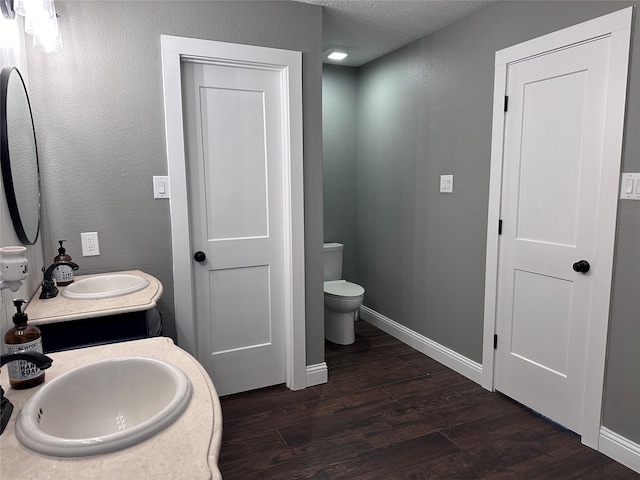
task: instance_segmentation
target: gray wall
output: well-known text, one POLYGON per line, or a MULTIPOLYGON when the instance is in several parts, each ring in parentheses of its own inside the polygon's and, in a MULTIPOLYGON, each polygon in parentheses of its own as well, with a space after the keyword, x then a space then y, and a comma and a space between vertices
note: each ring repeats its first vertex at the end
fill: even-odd
POLYGON ((82 268, 77 274, 139 268, 159 278, 165 289, 159 307, 163 314, 167 335, 175 336, 169 201, 153 199, 152 175, 167 175, 161 66, 160 35, 167 34, 303 51, 303 87, 307 360, 311 365, 324 361, 322 275, 322 158, 321 127, 322 11, 320 7, 290 2, 239 2, 57 1, 65 50, 58 54, 46 55, 27 47, 31 94, 42 161, 44 200, 44 248, 46 261, 54 259, 56 239, 68 239, 67 251, 82 268), (98 231, 101 256, 81 257, 80 232, 98 231))
POLYGON ((356 261, 356 192, 357 94, 357 69, 326 64, 323 67, 322 91, 323 119, 323 194, 324 216, 324 242, 339 242, 344 244, 343 278, 354 282, 357 276, 356 261))
MULTIPOLYGON (((498 2, 498 3, 358 69, 357 209, 357 281, 366 288, 365 304, 398 322, 474 360, 482 362, 482 342, 487 208, 489 183, 494 54, 499 49, 629 6, 630 2, 498 2), (454 195, 439 194, 439 175, 454 174, 454 195)), ((640 202, 621 201, 617 238, 611 326, 609 342, 604 415, 604 425, 636 442, 640 442, 640 279, 640 202)), ((632 54, 623 171, 640 172, 640 41, 636 16, 636 33, 632 54)))

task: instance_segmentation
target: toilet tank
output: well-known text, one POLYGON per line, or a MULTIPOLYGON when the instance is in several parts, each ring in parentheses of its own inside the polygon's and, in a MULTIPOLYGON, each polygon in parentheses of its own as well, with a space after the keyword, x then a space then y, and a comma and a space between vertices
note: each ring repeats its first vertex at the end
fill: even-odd
POLYGON ((338 280, 342 279, 343 244, 339 243, 323 243, 324 257, 324 281, 334 280, 338 280))

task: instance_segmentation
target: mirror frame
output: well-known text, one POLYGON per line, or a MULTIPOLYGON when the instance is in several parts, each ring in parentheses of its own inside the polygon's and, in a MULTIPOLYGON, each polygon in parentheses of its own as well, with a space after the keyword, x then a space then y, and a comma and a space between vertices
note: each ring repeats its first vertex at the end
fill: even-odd
POLYGON ((41 225, 41 213, 42 209, 41 200, 40 169, 32 111, 28 94, 22 75, 16 67, 4 67, 0 73, 0 91, 2 95, 0 105, 0 164, 6 199, 14 228, 19 240, 26 245, 32 245, 36 243, 39 236, 41 225), (38 207, 37 216, 37 228, 33 238, 29 238, 24 227, 16 197, 15 184, 12 172, 8 133, 7 104, 9 80, 12 74, 16 74, 24 90, 32 130, 35 155, 35 163, 37 179, 37 203, 38 207))

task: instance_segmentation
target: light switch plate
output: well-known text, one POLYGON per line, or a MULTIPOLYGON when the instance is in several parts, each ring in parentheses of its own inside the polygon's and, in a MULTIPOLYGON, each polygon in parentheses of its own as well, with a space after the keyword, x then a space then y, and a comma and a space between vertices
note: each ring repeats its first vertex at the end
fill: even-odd
POLYGON ((640 173, 623 173, 621 183, 621 192, 620 197, 621 199, 636 200, 640 200, 640 173))
POLYGON ((167 176, 153 176, 154 198, 170 198, 170 194, 169 177, 167 176))
POLYGON ((453 175, 441 175, 440 178, 440 193, 453 193, 453 175))

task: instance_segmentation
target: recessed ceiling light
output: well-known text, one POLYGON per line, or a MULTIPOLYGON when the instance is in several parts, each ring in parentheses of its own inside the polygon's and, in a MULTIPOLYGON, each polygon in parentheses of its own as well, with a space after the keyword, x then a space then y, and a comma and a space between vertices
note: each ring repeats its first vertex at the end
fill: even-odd
POLYGON ((336 61, 340 61, 345 59, 355 48, 342 46, 330 45, 324 48, 323 54, 327 59, 336 61))
POLYGON ((332 60, 336 60, 338 61, 342 60, 348 56, 348 52, 337 51, 333 51, 326 57, 332 60))

